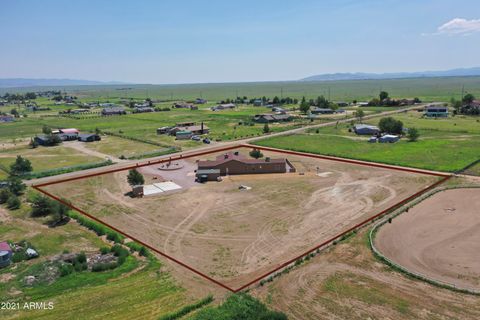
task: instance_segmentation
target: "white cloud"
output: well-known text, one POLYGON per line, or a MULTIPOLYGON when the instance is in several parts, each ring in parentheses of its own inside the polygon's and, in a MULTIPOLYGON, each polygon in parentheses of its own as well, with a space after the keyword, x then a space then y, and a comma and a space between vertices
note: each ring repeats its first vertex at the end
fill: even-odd
POLYGON ((455 18, 447 22, 437 28, 437 32, 432 34, 422 34, 425 35, 439 35, 443 34, 452 35, 468 35, 476 32, 480 32, 480 19, 475 19, 469 20, 462 18, 455 18))

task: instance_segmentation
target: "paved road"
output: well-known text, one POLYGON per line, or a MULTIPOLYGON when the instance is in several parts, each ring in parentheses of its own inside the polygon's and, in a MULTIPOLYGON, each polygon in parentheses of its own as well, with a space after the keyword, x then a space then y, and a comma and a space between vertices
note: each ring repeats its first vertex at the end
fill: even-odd
MULTIPOLYGON (((35 185, 57 180, 76 177, 108 170, 117 169, 128 167, 137 163, 146 163, 146 162, 159 160, 182 154, 196 153, 202 151, 214 150, 215 149, 240 144, 246 144, 269 137, 274 137, 293 134, 297 133, 301 133, 308 129, 317 128, 335 125, 338 123, 347 123, 352 121, 352 118, 347 118, 334 121, 311 125, 308 125, 303 127, 256 137, 230 141, 212 143, 211 145, 202 145, 197 148, 157 157, 148 158, 140 160, 125 160, 107 167, 102 167, 79 171, 43 178, 24 181, 28 185, 35 185)), ((422 104, 409 107, 368 115, 363 117, 364 120, 384 116, 405 112, 414 109, 424 106, 422 104)), ((112 157, 108 155, 104 155, 104 157, 112 157)))

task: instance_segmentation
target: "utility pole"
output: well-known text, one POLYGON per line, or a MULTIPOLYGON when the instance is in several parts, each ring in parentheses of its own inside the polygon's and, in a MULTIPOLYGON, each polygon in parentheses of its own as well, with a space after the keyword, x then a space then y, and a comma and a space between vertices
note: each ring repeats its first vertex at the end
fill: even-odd
POLYGON ((464 84, 462 84, 461 99, 463 102, 464 92, 464 84))

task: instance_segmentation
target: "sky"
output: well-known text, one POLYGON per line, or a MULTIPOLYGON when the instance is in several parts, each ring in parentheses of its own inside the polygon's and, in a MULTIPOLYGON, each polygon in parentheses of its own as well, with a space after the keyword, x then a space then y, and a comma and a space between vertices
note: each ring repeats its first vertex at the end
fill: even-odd
POLYGON ((77 1, 47 0, 1 0, 0 5, 0 78, 61 78, 157 84, 295 80, 316 74, 346 72, 401 72, 450 69, 460 67, 480 67, 480 0, 303 0, 277 1, 263 0, 199 0, 155 1, 129 0, 77 1))

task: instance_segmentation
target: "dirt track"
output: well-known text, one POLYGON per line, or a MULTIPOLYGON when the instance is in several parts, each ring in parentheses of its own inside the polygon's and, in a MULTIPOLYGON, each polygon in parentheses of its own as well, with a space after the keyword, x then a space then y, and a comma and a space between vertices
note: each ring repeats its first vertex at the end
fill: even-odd
MULTIPOLYGON (((133 236, 217 279, 232 287, 238 287, 312 247, 401 200, 430 184, 439 178, 422 175, 296 156, 287 156, 301 173, 231 176, 221 182, 213 182, 188 186, 183 191, 137 199, 132 199, 124 195, 129 189, 126 180, 126 171, 50 186, 45 189, 71 201, 77 206, 133 236), (239 185, 251 186, 251 190, 238 190, 239 185)), ((180 170, 179 184, 192 174, 180 170)), ((144 168, 144 173, 161 175, 160 170, 144 168)), ((281 155, 264 153, 268 156, 277 157, 281 155)), ((192 164, 197 159, 188 159, 192 164)))
POLYGON ((391 224, 386 224, 379 229, 375 241, 376 246, 385 256, 409 270, 422 274, 430 278, 452 284, 462 288, 480 290, 480 189, 476 188, 448 190, 440 192, 422 202, 393 220, 391 224))

